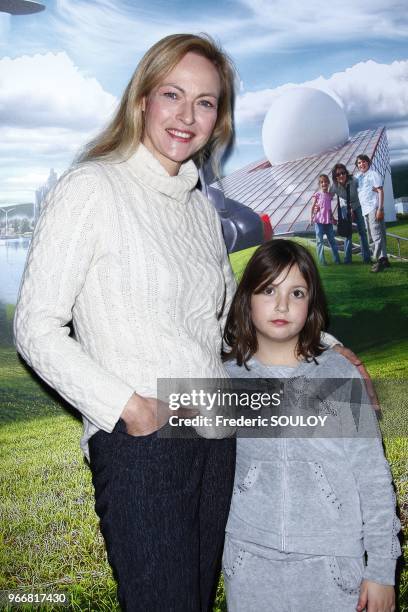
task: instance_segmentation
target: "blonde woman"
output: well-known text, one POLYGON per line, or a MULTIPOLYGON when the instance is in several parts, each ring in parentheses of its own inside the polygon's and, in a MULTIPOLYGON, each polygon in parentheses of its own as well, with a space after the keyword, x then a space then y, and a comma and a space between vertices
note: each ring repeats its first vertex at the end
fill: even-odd
POLYGON ((40 376, 83 414, 84 431, 81 444, 92 471, 97 511, 110 562, 118 583, 118 598, 123 611, 192 612, 210 610, 217 580, 235 467, 235 439, 167 439, 156 433, 167 422, 168 412, 158 411, 157 386, 158 378, 226 378, 221 359, 221 333, 235 287, 217 214, 208 200, 197 190, 198 166, 211 155, 216 158, 233 138, 232 117, 234 70, 228 58, 208 36, 181 34, 160 39, 143 57, 125 91, 115 117, 103 133, 91 143, 76 166, 67 172, 48 196, 32 240, 16 310, 15 331, 17 349, 40 376), (74 335, 70 335, 69 321, 73 323, 74 335))
POLYGON ((82 413, 84 429, 81 445, 91 464, 97 509, 110 563, 118 583, 118 597, 123 610, 190 612, 209 609, 217 578, 234 472, 235 440, 162 439, 156 433, 167 417, 157 420, 157 378, 222 378, 226 376, 220 357, 222 320, 231 300, 234 284, 216 211, 197 189, 198 167, 204 157, 221 151, 232 138, 233 68, 225 54, 208 37, 182 34, 166 37, 153 46, 142 59, 124 93, 117 114, 104 132, 88 147, 80 162, 63 176, 46 201, 32 241, 14 320, 17 349, 37 373, 82 413), (72 318, 75 335, 71 337, 68 325, 72 318))

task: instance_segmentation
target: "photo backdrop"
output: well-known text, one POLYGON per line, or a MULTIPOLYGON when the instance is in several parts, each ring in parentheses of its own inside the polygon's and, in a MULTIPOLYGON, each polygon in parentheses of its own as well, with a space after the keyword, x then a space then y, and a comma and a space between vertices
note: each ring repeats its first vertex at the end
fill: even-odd
MULTIPOLYGON (((346 114, 351 136, 361 131, 386 126, 395 196, 408 196, 408 94, 407 13, 400 0, 372 0, 332 2, 313 0, 304 5, 294 0, 209 0, 205 3, 185 0, 145 2, 121 0, 46 0, 44 12, 16 17, 0 11, 0 410, 1 465, 0 590, 32 585, 67 591, 73 599, 72 609, 116 609, 115 589, 94 514, 90 476, 79 450, 80 424, 72 408, 62 404, 16 357, 12 344, 11 320, 32 230, 44 195, 71 163, 80 148, 108 122, 132 73, 146 49, 163 36, 179 32, 206 32, 221 42, 236 64, 238 75, 236 110, 236 144, 222 170, 226 175, 265 158, 262 143, 263 118, 278 95, 298 85, 318 89, 334 98, 346 114)), ((372 376, 389 385, 383 395, 390 410, 383 426, 387 453, 393 470, 401 516, 406 529, 408 501, 407 480, 408 449, 405 426, 408 407, 400 394, 393 395, 390 386, 398 390, 407 373, 407 310, 406 263, 395 261, 385 275, 371 275, 359 263, 347 270, 324 269, 323 278, 331 308, 331 331, 364 359, 372 376)), ((401 610, 407 609, 407 580, 404 572, 399 579, 401 610)), ((236 253, 230 258, 237 274, 241 273, 249 253, 236 253)), ((389 230, 407 237, 408 229, 403 222, 389 230)), ((216 609, 226 609, 221 588, 216 609)))

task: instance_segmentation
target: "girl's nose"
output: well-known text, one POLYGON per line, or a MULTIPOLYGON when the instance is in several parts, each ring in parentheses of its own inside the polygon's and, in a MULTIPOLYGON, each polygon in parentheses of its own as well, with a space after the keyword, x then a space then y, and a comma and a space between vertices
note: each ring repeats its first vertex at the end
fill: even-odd
POLYGON ((287 312, 288 310, 288 300, 286 296, 281 296, 277 298, 275 306, 275 310, 278 312, 287 312))

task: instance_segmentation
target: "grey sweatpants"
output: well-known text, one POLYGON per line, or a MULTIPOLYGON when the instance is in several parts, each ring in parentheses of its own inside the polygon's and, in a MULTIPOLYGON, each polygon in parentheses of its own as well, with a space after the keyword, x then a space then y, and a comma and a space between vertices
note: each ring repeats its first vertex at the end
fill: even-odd
POLYGON ((357 558, 307 555, 281 552, 249 546, 245 543, 234 540, 227 533, 223 559, 223 570, 228 612, 326 612, 355 612, 364 568, 363 557, 357 558))
POLYGON ((387 257, 386 242, 386 228, 384 220, 380 221, 376 221, 376 209, 364 215, 364 216, 368 237, 370 242, 370 236, 373 243, 374 243, 373 252, 374 257, 376 260, 387 257))

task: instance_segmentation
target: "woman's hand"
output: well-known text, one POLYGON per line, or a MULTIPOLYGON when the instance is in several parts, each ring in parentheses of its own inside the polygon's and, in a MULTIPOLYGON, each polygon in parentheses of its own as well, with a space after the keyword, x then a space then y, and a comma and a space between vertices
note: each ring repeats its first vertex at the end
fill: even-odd
POLYGON ((332 348, 338 352, 347 359, 354 365, 357 367, 362 377, 365 381, 367 392, 370 399, 371 403, 375 410, 380 410, 379 402, 371 379, 364 365, 358 357, 349 349, 343 346, 336 344, 332 348))
POLYGON ((363 580, 360 589, 360 594, 358 603, 356 609, 359 612, 365 610, 368 612, 395 612, 395 594, 394 587, 389 585, 383 585, 367 580, 363 580))
POLYGON ((155 398, 148 397, 146 398, 134 393, 127 402, 121 414, 121 418, 125 421, 128 434, 136 436, 142 436, 150 434, 158 430, 166 424, 170 416, 171 412, 167 404, 155 398))

